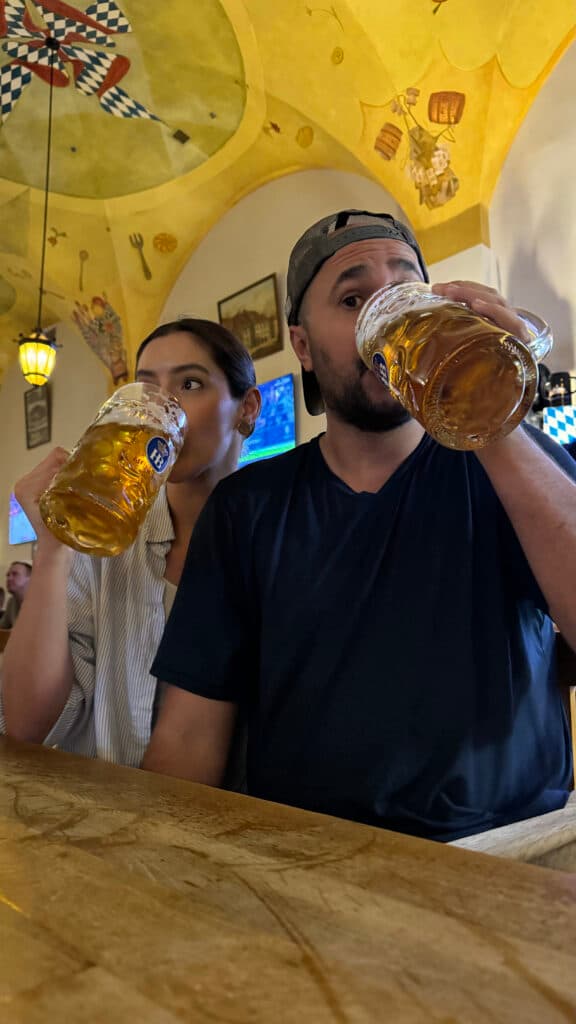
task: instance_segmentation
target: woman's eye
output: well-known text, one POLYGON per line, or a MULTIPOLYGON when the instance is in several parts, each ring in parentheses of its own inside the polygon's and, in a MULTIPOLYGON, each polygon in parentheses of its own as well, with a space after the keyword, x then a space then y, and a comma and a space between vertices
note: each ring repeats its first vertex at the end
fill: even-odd
POLYGON ((341 303, 348 308, 354 310, 359 308, 363 304, 363 300, 361 296, 357 295, 350 295, 342 297, 341 303))
POLYGON ((194 378, 188 378, 184 380, 182 387, 186 390, 195 390, 201 388, 201 382, 194 378))

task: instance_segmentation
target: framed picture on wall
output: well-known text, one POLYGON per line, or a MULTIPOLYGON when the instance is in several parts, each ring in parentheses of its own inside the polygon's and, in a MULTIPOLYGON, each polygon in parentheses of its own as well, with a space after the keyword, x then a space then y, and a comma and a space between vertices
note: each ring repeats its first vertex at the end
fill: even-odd
POLYGON ((272 274, 217 302, 219 322, 237 336, 247 348, 253 359, 264 357, 282 349, 283 343, 281 321, 279 313, 278 292, 276 275, 272 274))
POLYGON ((49 383, 41 386, 31 388, 24 392, 26 438, 27 449, 31 449, 43 444, 48 443, 51 439, 51 409, 49 383))

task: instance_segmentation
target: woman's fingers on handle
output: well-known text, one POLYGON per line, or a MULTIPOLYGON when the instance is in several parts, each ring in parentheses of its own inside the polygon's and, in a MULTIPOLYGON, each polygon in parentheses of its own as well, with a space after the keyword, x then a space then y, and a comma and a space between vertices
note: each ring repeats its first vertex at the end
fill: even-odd
POLYGON ((27 474, 18 480, 14 488, 15 497, 23 509, 35 529, 42 524, 38 506, 39 498, 49 485, 58 471, 65 462, 69 454, 63 447, 57 447, 27 474))

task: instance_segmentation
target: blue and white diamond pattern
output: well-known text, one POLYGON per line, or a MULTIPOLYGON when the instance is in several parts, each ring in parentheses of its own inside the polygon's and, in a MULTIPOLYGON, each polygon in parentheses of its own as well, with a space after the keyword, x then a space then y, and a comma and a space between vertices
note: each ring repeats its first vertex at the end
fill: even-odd
MULTIPOLYGON (((32 50, 27 44, 11 43, 5 45, 5 52, 14 59, 23 61, 30 65, 37 64, 45 66, 49 68, 51 62, 50 58, 51 52, 47 46, 32 50)), ((54 66, 64 73, 64 67, 57 58, 54 62, 54 66)))
POLYGON ((125 118, 141 118, 159 121, 160 119, 152 113, 144 106, 129 96, 118 85, 108 90, 100 97, 100 103, 103 109, 114 116, 125 118))
POLYGON ((18 65, 8 65, 0 70, 0 122, 3 122, 9 115, 14 105, 18 100, 26 86, 30 83, 32 77, 31 72, 27 69, 18 65))
MULTIPOLYGON (((81 37, 87 42, 94 45, 110 45, 110 34, 80 22, 76 22, 70 19, 59 19, 64 21, 64 30, 59 26, 53 30, 53 34, 58 38, 65 38, 69 33, 73 33, 77 36, 81 37)), ((44 18, 48 23, 48 17, 44 18)))
POLYGON ((129 22, 112 0, 97 0, 97 2, 88 7, 85 12, 86 16, 104 26, 110 31, 114 33, 123 33, 131 31, 131 27, 129 22))
POLYGON ((31 62, 31 52, 29 44, 11 41, 7 41, 3 46, 5 53, 13 59, 31 62))
POLYGON ((110 45, 110 35, 104 32, 99 31, 95 28, 51 12, 43 12, 44 20, 49 31, 57 40, 64 40, 69 33, 74 33, 74 35, 83 37, 86 41, 96 45, 110 45))
MULTIPOLYGON (((67 72, 60 59, 67 59, 83 66, 74 81, 76 88, 86 96, 91 96, 99 91, 117 57, 116 53, 87 50, 81 46, 67 45, 64 39, 72 33, 91 45, 114 46, 111 36, 132 31, 130 23, 113 0, 96 0, 83 13, 78 11, 78 20, 42 8, 42 15, 46 29, 61 44, 54 65, 67 77, 67 72), (85 24, 85 19, 90 19, 97 27, 85 24)), ((28 31, 23 24, 26 8, 25 0, 7 0, 4 9, 9 39, 4 45, 4 49, 14 62, 0 69, 0 124, 7 118, 24 89, 31 81, 30 71, 20 66, 17 61, 50 67, 51 51, 43 45, 38 48, 38 44, 45 39, 46 30, 28 31), (24 37, 28 42, 20 42, 24 37)), ((98 98, 102 108, 114 117, 162 120, 117 85, 107 90, 98 98)))
MULTIPOLYGON (((75 81, 76 88, 85 95, 92 95, 101 87, 111 66, 116 56, 105 53, 89 53, 90 61, 75 81)), ((86 61, 86 51, 71 47, 65 47, 64 50, 67 57, 72 60, 86 61)))
POLYGON ((110 45, 110 35, 107 34, 89 26, 83 25, 76 25, 74 30, 76 35, 82 36, 85 41, 93 45, 110 45))
POLYGON ((56 39, 63 39, 68 31, 74 30, 75 23, 60 15, 53 12, 42 10, 43 19, 49 32, 56 39))
POLYGON ((23 26, 22 21, 25 10, 25 6, 23 2, 14 2, 14 0, 8 0, 5 6, 5 14, 7 29, 9 35, 29 38, 30 34, 23 26))
POLYGON ((557 406, 545 407, 543 411, 543 429, 546 434, 562 445, 576 441, 576 407, 569 405, 557 406))

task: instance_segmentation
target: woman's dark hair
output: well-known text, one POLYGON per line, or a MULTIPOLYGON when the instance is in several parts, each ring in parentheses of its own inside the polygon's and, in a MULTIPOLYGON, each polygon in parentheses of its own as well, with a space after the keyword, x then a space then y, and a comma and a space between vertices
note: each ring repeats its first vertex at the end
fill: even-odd
POLYGON ((192 318, 183 318, 162 325, 157 328, 143 340, 136 354, 136 368, 143 351, 154 339, 176 333, 184 333, 194 336, 208 351, 216 364, 226 377, 231 396, 235 398, 242 398, 249 388, 256 385, 255 369, 250 355, 245 347, 235 335, 223 326, 209 320, 192 318))

